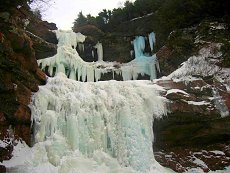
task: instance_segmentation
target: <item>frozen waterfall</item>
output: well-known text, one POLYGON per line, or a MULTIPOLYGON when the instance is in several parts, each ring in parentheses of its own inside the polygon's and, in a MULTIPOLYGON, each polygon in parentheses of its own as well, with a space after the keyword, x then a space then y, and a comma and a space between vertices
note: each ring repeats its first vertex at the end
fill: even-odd
POLYGON ((153 119, 166 114, 165 99, 159 95, 161 88, 150 81, 116 81, 94 82, 84 83, 69 79, 63 73, 59 73, 53 78, 49 78, 48 82, 45 86, 41 86, 38 92, 34 94, 32 104, 30 105, 33 117, 35 139, 36 143, 32 148, 27 147, 23 143, 16 146, 12 159, 3 163, 9 171, 22 173, 27 173, 34 172, 39 173, 43 172, 56 173, 166 173, 166 169, 161 166, 155 161, 153 153, 152 144, 154 138, 152 126, 153 119))
MULTIPOLYGON (((86 81, 90 82, 99 81, 102 75, 106 73, 111 72, 114 74, 118 74, 122 76, 123 80, 136 80, 139 74, 142 75, 149 75, 151 80, 156 78, 156 67, 159 67, 157 60, 156 55, 150 56, 144 56, 145 42, 142 36, 137 37, 134 41, 135 59, 128 63, 120 64, 113 62, 103 62, 103 48, 101 43, 97 43, 94 48, 97 48, 98 60, 97 62, 87 62, 83 61, 76 50, 77 44, 83 51, 82 43, 85 39, 85 36, 80 33, 75 33, 72 31, 62 31, 60 30, 55 32, 59 41, 57 53, 55 56, 44 59, 38 60, 38 63, 44 71, 48 67, 48 71, 51 76, 55 76, 57 73, 61 72, 65 73, 67 77, 79 81, 86 81), (116 68, 119 66, 121 68, 116 68)), ((151 35, 151 41, 153 38, 151 35)))

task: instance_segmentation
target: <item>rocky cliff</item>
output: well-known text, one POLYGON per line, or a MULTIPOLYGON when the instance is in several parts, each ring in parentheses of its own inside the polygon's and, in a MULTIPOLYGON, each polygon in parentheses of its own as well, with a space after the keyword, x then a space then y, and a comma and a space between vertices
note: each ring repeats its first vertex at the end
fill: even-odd
MULTIPOLYGON (((42 72, 38 66, 36 59, 56 54, 56 48, 55 41, 49 42, 51 36, 54 41, 56 39, 55 34, 49 31, 48 23, 40 21, 44 25, 41 27, 36 26, 37 29, 43 30, 38 37, 32 28, 34 22, 39 20, 35 20, 27 5, 25 5, 18 8, 11 8, 6 11, 1 11, 0 14, 0 138, 1 142, 0 147, 0 161, 7 159, 10 159, 14 144, 19 140, 24 140, 29 145, 31 145, 31 111, 28 105, 30 104, 32 94, 38 90, 40 85, 46 84, 46 75, 42 72), (31 23, 29 29, 26 28, 29 20, 31 23), (45 35, 46 32, 49 36, 45 35), (44 26, 45 23, 48 26, 44 26)), ((0 166, 0 172, 5 170, 0 166)))
POLYGON ((168 76, 166 80, 160 80, 156 82, 167 90, 164 95, 169 101, 168 106, 170 111, 167 116, 162 119, 158 119, 154 121, 154 130, 155 136, 154 147, 156 159, 162 164, 178 172, 185 172, 193 167, 195 172, 202 171, 206 172, 223 169, 229 165, 230 157, 229 153, 230 149, 230 131, 229 127, 230 121, 229 115, 230 105, 230 93, 229 88, 230 84, 229 69, 229 52, 230 48, 228 42, 230 38, 229 31, 229 25, 223 22, 211 21, 206 20, 194 27, 174 31, 170 35, 165 45, 157 53, 161 66, 162 74, 168 76))

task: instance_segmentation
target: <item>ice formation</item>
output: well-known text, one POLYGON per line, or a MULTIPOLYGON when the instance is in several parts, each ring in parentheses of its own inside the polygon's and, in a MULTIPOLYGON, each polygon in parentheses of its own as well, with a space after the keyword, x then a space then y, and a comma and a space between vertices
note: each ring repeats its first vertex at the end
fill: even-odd
POLYGON ((152 31, 149 35, 149 42, 151 50, 152 51, 153 51, 154 45, 156 41, 155 37, 155 33, 153 32, 152 31))
POLYGON ((159 117, 166 114, 165 99, 159 96, 159 87, 148 81, 133 81, 117 82, 119 81, 91 82, 85 83, 72 80, 67 78, 64 73, 58 73, 56 77, 48 79, 48 83, 44 86, 41 86, 38 92, 34 95, 31 107, 35 129, 34 131, 36 144, 31 149, 25 148, 20 150, 21 154, 16 153, 12 160, 3 162, 9 171, 21 172, 25 173, 30 172, 56 172, 66 173, 68 172, 85 173, 162 173, 168 172, 155 161, 152 148, 153 136, 152 124, 154 117, 159 117), (13 161, 20 158, 20 156, 23 158, 18 165, 13 161), (27 156, 22 157, 24 149, 27 156))
POLYGON ((217 89, 215 88, 214 87, 212 91, 214 98, 214 102, 217 109, 218 110, 219 110, 221 117, 224 117, 229 116, 229 112, 228 108, 225 103, 221 96, 220 95, 217 89))
POLYGON ((103 48, 102 44, 98 42, 94 47, 97 49, 98 59, 99 63, 101 61, 103 61, 103 48))
MULTIPOLYGON (((96 44, 95 48, 97 48, 98 60, 97 62, 91 62, 91 63, 83 61, 76 50, 77 44, 79 44, 79 49, 84 50, 81 43, 85 41, 85 36, 79 33, 75 33, 71 31, 56 31, 56 34, 59 41, 58 46, 57 54, 54 56, 49 58, 38 60, 39 64, 43 70, 47 68, 50 75, 53 76, 59 72, 63 72, 70 78, 79 81, 84 81, 92 82, 100 80, 101 75, 112 71, 113 74, 118 74, 122 76, 124 80, 136 80, 139 74, 143 75, 146 74, 150 76, 150 79, 156 79, 156 67, 159 71, 159 67, 156 56, 157 55, 149 56, 144 55, 145 43, 144 37, 139 36, 133 41, 134 45, 134 49, 135 59, 129 63, 123 64, 119 64, 111 62, 103 62, 103 48, 101 43, 96 44), (119 66, 122 68, 115 68, 119 66)), ((149 37, 152 43, 154 40, 153 33, 149 37)))

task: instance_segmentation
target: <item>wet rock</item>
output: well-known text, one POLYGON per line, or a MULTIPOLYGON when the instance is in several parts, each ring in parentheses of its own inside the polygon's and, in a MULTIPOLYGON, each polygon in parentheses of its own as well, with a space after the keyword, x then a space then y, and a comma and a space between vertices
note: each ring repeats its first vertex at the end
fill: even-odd
POLYGON ((31 33, 27 32, 27 33, 30 37, 33 43, 33 47, 35 51, 36 60, 37 59, 43 59, 45 58, 54 56, 57 52, 57 45, 55 44, 49 43, 41 38, 36 36, 31 33))
POLYGON ((213 88, 219 92, 221 98, 226 104, 229 110, 229 93, 226 92, 226 87, 221 83, 212 78, 202 80, 200 76, 198 80, 185 81, 157 80, 156 83, 161 86, 167 91, 161 94, 168 99, 168 107, 169 113, 161 119, 155 119, 153 126, 154 138, 155 140, 153 146, 156 160, 164 166, 169 167, 177 172, 185 172, 192 168, 199 168, 206 172, 212 170, 223 169, 224 167, 229 165, 229 147, 228 147, 230 139, 230 117, 221 117, 220 110, 218 110, 213 99, 214 97, 213 92, 213 88), (210 150, 210 146, 215 146, 212 150, 218 150, 219 152, 214 153, 210 150), (203 153, 205 149, 207 152, 203 153), (221 151, 223 155, 220 156, 221 151), (220 147, 221 145, 226 147, 220 147), (200 154, 197 154, 199 150, 200 154))
POLYGON ((13 117, 16 121, 21 122, 24 124, 30 124, 31 122, 31 111, 29 107, 24 105, 19 105, 17 108, 16 112, 14 113, 14 117, 13 117))
POLYGON ((8 22, 10 17, 10 13, 6 12, 1 12, 0 14, 0 18, 1 18, 5 21, 3 22, 8 22))
POLYGON ((229 145, 225 144, 220 144, 218 143, 213 145, 209 145, 204 149, 197 147, 180 147, 170 148, 170 150, 166 150, 154 151, 155 158, 158 162, 164 166, 172 168, 175 171, 180 173, 185 172, 193 168, 195 168, 198 172, 198 168, 206 172, 218 170, 222 170, 227 166, 229 166, 230 157, 228 155, 225 148, 229 148, 229 145))
POLYGON ((39 68, 36 69, 35 78, 38 79, 40 85, 42 85, 46 84, 46 82, 47 78, 45 73, 39 68))
POLYGON ((2 173, 6 173, 6 169, 5 166, 1 165, 0 166, 0 172, 2 173))
POLYGON ((172 50, 166 46, 161 47, 157 52, 156 55, 158 59, 165 59, 169 58, 172 53, 172 50))
POLYGON ((0 112, 0 123, 7 121, 6 120, 5 115, 4 117, 4 113, 0 112))
POLYGON ((28 26, 27 25, 27 30, 37 36, 43 39, 49 43, 57 44, 58 42, 57 37, 56 39, 56 34, 49 29, 57 29, 53 23, 49 24, 48 22, 44 22, 39 20, 31 20, 28 26))

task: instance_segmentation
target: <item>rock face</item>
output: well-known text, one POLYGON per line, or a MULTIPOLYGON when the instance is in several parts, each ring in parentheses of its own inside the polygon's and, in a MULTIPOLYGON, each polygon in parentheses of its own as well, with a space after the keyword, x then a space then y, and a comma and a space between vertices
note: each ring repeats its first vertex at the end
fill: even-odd
MULTIPOLYGON (((55 46, 52 44, 30 33, 25 31, 25 27, 23 27, 23 21, 29 17, 26 12, 26 9, 11 9, 11 12, 0 12, 0 23, 0 140, 5 144, 0 146, 0 161, 11 158, 11 153, 16 141, 22 139, 29 145, 31 145, 31 112, 28 106, 30 104, 32 93, 38 91, 38 86, 46 83, 46 76, 39 68, 36 59, 37 55, 40 58, 52 55, 55 51, 55 46), (42 52, 46 50, 45 55, 37 54, 34 48, 42 52), (6 13, 8 17, 4 17, 6 13), (38 43, 40 46, 40 50, 38 43)), ((49 30, 55 27, 45 22, 41 25, 49 26, 49 30)), ((4 167, 0 167, 0 173, 5 171, 4 167)), ((46 36, 47 40, 51 39, 52 36, 46 36)))
POLYGON ((166 76, 174 71, 185 61, 190 57, 198 54, 198 50, 199 50, 203 47, 210 47, 213 52, 218 51, 217 47, 213 46, 215 44, 221 45, 220 49, 222 54, 219 58, 219 62, 217 63, 220 67, 229 68, 230 44, 226 41, 230 39, 229 30, 229 26, 225 23, 209 21, 205 20, 199 24, 199 25, 189 28, 176 30, 171 33, 165 45, 157 52, 157 56, 159 60, 162 69, 162 75, 166 76))
POLYGON ((184 172, 192 168, 199 168, 206 172, 211 170, 224 169, 225 166, 229 166, 230 156, 229 158, 230 124, 230 117, 221 117, 221 113, 216 102, 217 99, 222 99, 224 105, 230 110, 229 99, 230 101, 230 95, 224 85, 212 78, 207 78, 201 79, 183 82, 176 82, 172 80, 159 80, 155 83, 163 87, 167 90, 162 95, 168 99, 168 108, 169 114, 161 119, 154 120, 153 128, 155 141, 153 146, 156 160, 166 167, 169 167, 177 172, 184 172), (220 97, 216 98, 213 94, 213 89, 219 92, 220 97), (214 160, 218 160, 218 162, 214 164, 214 160), (201 165, 198 163, 204 163, 201 165))
POLYGON ((57 53, 57 45, 58 41, 56 37, 56 34, 52 31, 57 30, 56 24, 52 23, 48 23, 47 21, 43 21, 34 17, 29 17, 30 21, 28 25, 26 26, 27 34, 31 39, 33 43, 33 47, 35 51, 36 60, 37 59, 42 59, 53 56, 54 55, 57 53))

